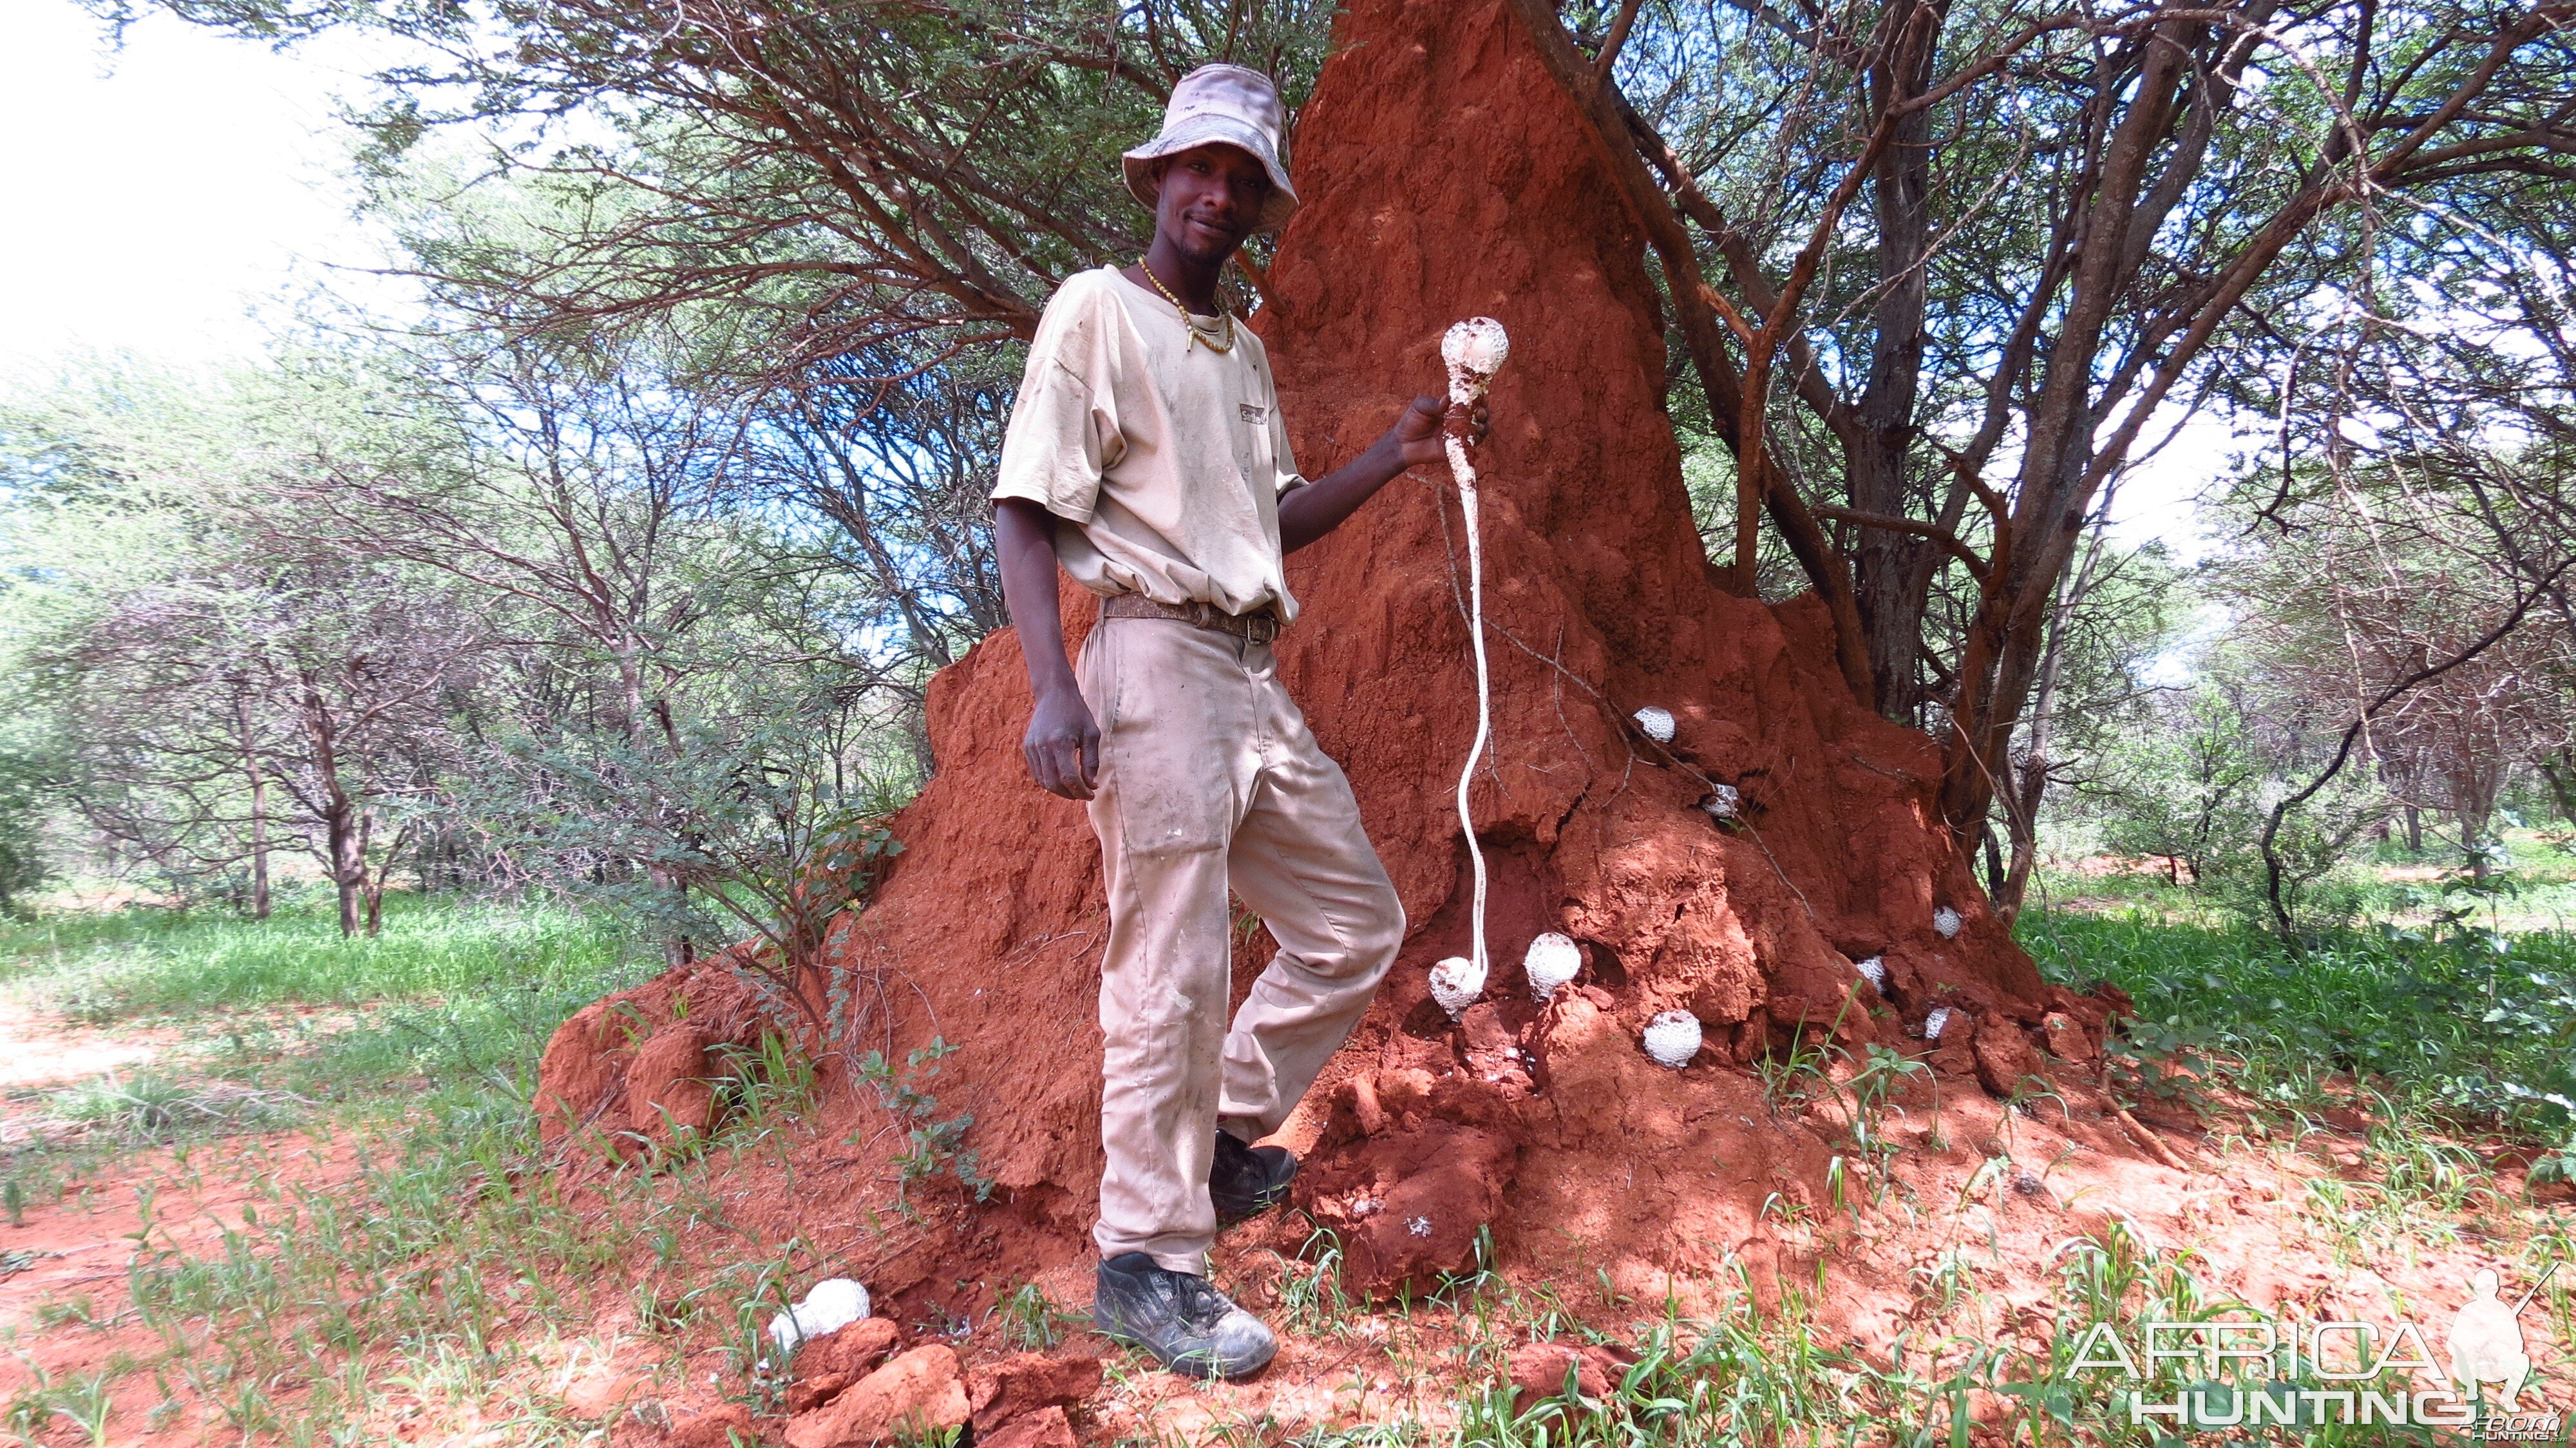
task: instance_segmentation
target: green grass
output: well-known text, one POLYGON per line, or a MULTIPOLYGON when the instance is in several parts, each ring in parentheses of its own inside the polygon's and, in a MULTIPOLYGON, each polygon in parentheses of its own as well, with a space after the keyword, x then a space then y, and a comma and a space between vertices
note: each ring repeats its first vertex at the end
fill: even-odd
MULTIPOLYGON (((704 1311, 763 1321, 791 1270, 794 1251, 739 1242, 744 1262, 692 1284, 661 1280, 684 1233, 731 1228, 700 1164, 610 1181, 610 1210, 575 1211, 541 1160, 530 1101, 545 1038, 572 1009, 659 967, 650 950, 598 920, 552 906, 391 899, 380 938, 341 941, 322 900, 303 899, 267 922, 146 910, 43 916, 0 931, 0 990, 93 1023, 178 1028, 183 1042, 147 1069, 48 1093, 46 1113, 84 1134, 12 1148, 0 1161, 13 1201, 31 1210, 72 1192, 138 1146, 167 1146, 168 1164, 118 1190, 137 1192, 139 1221, 99 1223, 138 1242, 117 1321, 146 1327, 159 1349, 95 1377, 42 1379, 7 1405, 0 1440, 44 1424, 98 1422, 107 1381, 148 1372, 163 1388, 162 1419, 188 1412, 223 1438, 290 1444, 381 1441, 389 1403, 460 1415, 519 1444, 579 1443, 592 1430, 532 1385, 547 1379, 535 1348, 591 1329, 612 1306, 650 1294, 656 1308, 645 1328, 676 1348, 704 1311), (173 1246, 155 1223, 217 1179, 250 1184, 255 1196, 210 1245, 173 1246), (317 1175, 305 1160, 316 1153, 338 1164, 317 1175)), ((91 1321, 85 1304, 50 1304, 35 1317, 39 1329, 76 1332, 91 1321)))
POLYGON ((2337 933, 2298 950, 2243 926, 2182 921, 2142 904, 2114 914, 2049 910, 2024 914, 2019 934, 2050 978, 2078 986, 2105 978, 2134 997, 2140 1017, 2129 1030, 2143 1091, 2188 1091, 2192 1078, 2216 1074, 2257 1101, 2293 1113, 2358 1104, 2393 1118, 2472 1129, 2495 1127, 2561 1147, 2576 1128, 2576 935, 2553 931, 2506 934, 2471 928, 2436 930, 2386 925, 2337 933))
POLYGON ((150 1027, 179 1037, 149 1065, 47 1092, 45 1115, 66 1127, 0 1154, 0 1174, 27 1201, 44 1201, 84 1169, 137 1141, 178 1142, 307 1124, 335 1114, 364 1121, 403 1111, 423 1086, 522 1094, 547 1034, 580 1005, 657 968, 648 948, 594 918, 551 904, 510 905, 390 896, 379 936, 345 940, 337 932, 327 894, 283 898, 275 917, 262 923, 209 911, 54 912, 0 925, 0 991, 94 1027, 150 1027))
MULTIPOLYGON (((2564 831, 2506 830, 2504 857, 2485 882, 2475 880, 2461 851, 2428 840, 2424 851, 2410 851, 2399 841, 2384 842, 2335 872, 2330 893, 2351 903, 2360 921, 2420 929, 2440 926, 2448 915, 2463 924, 2514 934, 2576 930, 2576 840, 2564 831)), ((2029 894, 2032 909, 2099 911, 2126 906, 2147 910, 2174 922, 2211 925, 2264 920, 2257 879, 2238 880, 2231 885, 2200 890, 2157 869, 2085 874, 2062 867, 2065 858, 2089 858, 2090 838, 2076 831, 2054 847, 2069 852, 2044 863, 2029 894)))
POLYGON ((328 896, 317 893, 287 899, 267 922, 208 911, 174 912, 150 909, 47 913, 28 921, 0 921, 0 987, 16 990, 83 1020, 104 1023, 151 1015, 284 1005, 349 1006, 586 985, 617 975, 632 947, 601 919, 547 904, 507 905, 389 895, 383 931, 378 937, 340 938, 328 896))

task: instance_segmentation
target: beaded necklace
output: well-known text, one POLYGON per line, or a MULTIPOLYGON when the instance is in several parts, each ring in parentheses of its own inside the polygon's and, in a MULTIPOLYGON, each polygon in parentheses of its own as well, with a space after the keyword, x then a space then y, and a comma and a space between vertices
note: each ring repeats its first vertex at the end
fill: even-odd
POLYGON ((1182 319, 1189 334, 1189 341, 1185 343, 1185 354, 1191 344, 1203 343, 1219 354, 1229 352, 1235 342, 1233 317, 1220 295, 1217 301, 1221 328, 1204 325, 1156 275, 1146 261, 1140 257, 1139 267, 1157 292, 1171 302, 1182 319))

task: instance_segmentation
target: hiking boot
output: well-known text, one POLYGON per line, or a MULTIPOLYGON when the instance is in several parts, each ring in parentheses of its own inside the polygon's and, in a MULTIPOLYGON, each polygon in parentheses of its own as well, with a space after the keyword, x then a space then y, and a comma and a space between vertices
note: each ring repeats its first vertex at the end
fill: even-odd
POLYGON ((1210 1194, 1220 1225, 1230 1224, 1269 1210, 1284 1201, 1299 1165, 1293 1154, 1278 1146, 1248 1146, 1230 1132, 1218 1130, 1209 1176, 1210 1194))
POLYGON ((1236 1305, 1204 1277, 1163 1268, 1144 1252, 1128 1252, 1101 1262, 1097 1272, 1093 1315, 1096 1329, 1115 1340, 1144 1347, 1172 1371, 1196 1378, 1237 1378, 1250 1375, 1268 1364, 1276 1352, 1276 1338, 1262 1322, 1236 1305))

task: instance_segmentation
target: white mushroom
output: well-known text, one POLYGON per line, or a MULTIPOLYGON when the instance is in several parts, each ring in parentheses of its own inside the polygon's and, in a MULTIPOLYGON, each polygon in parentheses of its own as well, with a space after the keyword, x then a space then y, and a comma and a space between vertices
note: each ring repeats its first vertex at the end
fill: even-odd
POLYGON ((1935 1008, 1928 1014, 1924 1023, 1924 1038, 1928 1041, 1937 1041, 1954 1015, 1953 1009, 1946 1007, 1935 1008))
POLYGON ((1429 984, 1433 997, 1454 1021, 1482 994, 1485 983, 1485 969, 1466 957, 1447 957, 1435 964, 1429 972, 1429 984))
POLYGON ((1955 938, 1960 932, 1964 923, 1961 914, 1951 907, 1943 906, 1934 911, 1932 921, 1936 933, 1945 939, 1955 938))
POLYGON ((1457 322, 1443 334, 1441 353, 1449 372, 1451 401, 1469 405, 1483 395, 1491 379, 1507 359, 1509 348, 1507 333, 1500 322, 1490 317, 1478 317, 1457 322))
POLYGON ((852 1279, 834 1278, 815 1283, 801 1302, 774 1317, 767 1328, 782 1360, 792 1356, 803 1343, 825 1336, 870 1315, 870 1297, 863 1285, 852 1279))
POLYGON ((1855 963, 1854 969, 1883 994, 1887 988, 1887 972, 1882 956, 1873 956, 1855 963))
POLYGON ((1716 784, 1707 798, 1698 806, 1715 820, 1723 821, 1739 818, 1741 806, 1741 793, 1734 785, 1716 784))
POLYGON ((1646 1053, 1660 1064, 1676 1069, 1686 1066, 1698 1052, 1703 1042, 1703 1027, 1697 1017, 1687 1011, 1673 1010, 1660 1013, 1650 1021, 1643 1034, 1643 1045, 1646 1053))
POLYGON ((1658 706, 1648 706, 1637 710, 1633 717, 1635 721, 1648 738, 1659 744, 1669 743, 1675 737, 1675 720, 1670 711, 1658 706))
MULTIPOLYGON (((1470 807, 1470 786, 1479 760, 1485 757, 1491 730, 1490 683, 1483 617, 1483 562, 1476 472, 1466 450, 1465 430, 1454 419, 1444 427, 1443 446, 1458 492, 1469 555, 1469 623, 1476 682, 1477 724, 1456 785, 1456 809, 1473 868, 1470 927, 1472 984, 1464 1000, 1481 990, 1487 969, 1486 936, 1487 869, 1470 807)), ((1473 407, 1508 356, 1509 343, 1503 325, 1491 317, 1476 317, 1454 324, 1443 337, 1441 351, 1447 366, 1451 404, 1460 409, 1473 407)), ((1463 1002, 1448 1007, 1453 1018, 1464 1008, 1463 1002)))
POLYGON ((1574 979, 1582 967, 1583 957, 1580 947, 1569 937, 1561 933, 1550 932, 1540 934, 1531 941, 1525 956, 1525 970, 1533 997, 1542 1002, 1551 999, 1556 992, 1574 979))

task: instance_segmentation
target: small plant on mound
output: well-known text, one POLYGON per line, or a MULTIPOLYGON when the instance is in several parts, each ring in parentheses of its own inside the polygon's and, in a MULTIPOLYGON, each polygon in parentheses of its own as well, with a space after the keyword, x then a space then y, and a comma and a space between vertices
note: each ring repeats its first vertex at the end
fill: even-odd
POLYGON ((1883 1128, 1884 1119, 1893 1097, 1915 1078, 1931 1079, 1930 1066, 1877 1043, 1870 1043, 1849 1079, 1838 1088, 1845 1101, 1852 1145, 1867 1164, 1874 1184, 1874 1201, 1882 1205, 1892 1181, 1893 1166, 1899 1147, 1883 1128))
POLYGON ((2528 1181, 2535 1185, 2570 1182, 2576 1182, 2576 1137, 2570 1137, 2533 1162, 2528 1174, 2528 1181))
MULTIPOLYGON (((902 1190, 946 1171, 978 1202, 988 1201, 997 1183, 981 1171, 978 1152, 961 1144, 974 1119, 970 1112, 940 1119, 938 1098, 924 1088, 940 1071, 940 1062, 959 1048, 936 1036, 929 1045, 909 1052, 899 1073, 878 1050, 867 1053, 854 1068, 859 1079, 874 1088, 880 1104, 906 1131, 907 1148, 896 1157, 902 1190)), ((867 1141, 854 1133, 850 1144, 865 1145, 867 1141)))
POLYGON ((737 1117, 758 1134, 764 1135, 813 1111, 817 1101, 818 1073, 814 1064, 797 1051, 789 1039, 774 1032, 763 1034, 754 1049, 722 1044, 715 1053, 723 1067, 718 1098, 717 1119, 737 1117))
POLYGON ((1064 1337, 1067 1324, 1087 1324, 1088 1317, 1063 1311, 1035 1282, 1024 1282, 1001 1297, 992 1311, 991 1318, 999 1323, 1003 1347, 1010 1351, 1043 1351, 1054 1348, 1064 1337))

